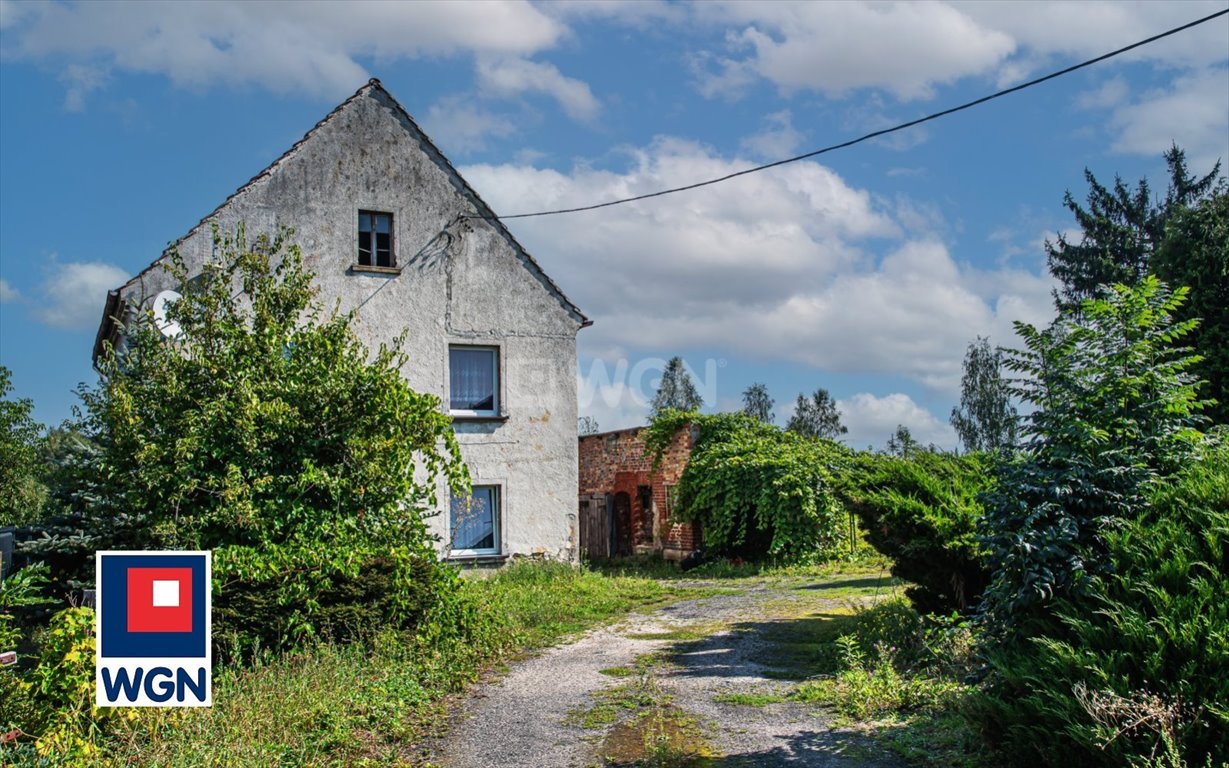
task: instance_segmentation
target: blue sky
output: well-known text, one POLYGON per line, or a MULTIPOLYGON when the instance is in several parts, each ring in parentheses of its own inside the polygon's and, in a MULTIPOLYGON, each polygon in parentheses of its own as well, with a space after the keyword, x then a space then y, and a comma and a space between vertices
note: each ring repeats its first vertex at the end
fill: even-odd
MULTIPOLYGON (((34 398, 38 419, 52 425, 69 416, 77 382, 94 382, 89 355, 106 292, 140 269, 373 75, 380 78, 499 214, 590 203, 695 181, 806 151, 914 118, 1130 43, 1226 7, 1220 2, 957 3, 583 2, 537 3, 29 3, 0 0, 0 363, 12 369, 16 395, 34 398)), ((509 222, 511 229, 595 324, 579 335, 582 410, 606 429, 642 423, 656 361, 681 353, 696 372, 710 409, 734 408, 748 383, 767 382, 784 422, 798 393, 826 386, 838 401, 853 445, 881 444, 901 422, 925 442, 954 445, 947 417, 956 400, 965 344, 979 334, 1011 346, 1013 320, 1047 323, 1052 309, 1042 243, 1074 225, 1061 203, 1064 190, 1083 197, 1085 166, 1104 181, 1147 177, 1163 188, 1163 151, 1176 141, 1200 172, 1229 155, 1229 16, 1192 31, 1021 94, 881 140, 702 190, 594 212, 509 222)))

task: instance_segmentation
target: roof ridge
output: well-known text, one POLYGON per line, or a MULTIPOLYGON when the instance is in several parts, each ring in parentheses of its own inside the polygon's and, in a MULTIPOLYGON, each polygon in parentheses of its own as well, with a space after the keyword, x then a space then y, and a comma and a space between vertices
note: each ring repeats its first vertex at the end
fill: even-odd
MULTIPOLYGON (((371 77, 366 83, 322 118, 275 160, 229 195, 182 236, 162 250, 161 254, 144 269, 134 275, 116 290, 121 291, 150 273, 177 247, 194 235, 233 200, 274 171, 331 120, 362 95, 378 90, 384 94, 406 121, 422 137, 429 149, 443 162, 445 167, 461 184, 462 190, 472 201, 485 221, 493 221, 501 233, 532 266, 567 309, 580 318, 581 327, 591 326, 592 322, 568 296, 516 238, 460 172, 414 119, 380 81, 379 77, 371 77)), ((103 331, 101 327, 97 330, 102 338, 103 331)), ((107 325, 107 318, 103 317, 103 326, 107 325)))
POLYGON ((485 221, 494 223, 498 230, 531 265, 566 307, 580 319, 584 328, 593 323, 562 290, 520 243, 484 200, 456 168, 448 158, 401 104, 377 79, 372 78, 367 85, 378 88, 389 99, 403 117, 423 139, 429 149, 435 153, 448 171, 460 182, 464 192, 472 201, 479 210, 480 218, 485 221))

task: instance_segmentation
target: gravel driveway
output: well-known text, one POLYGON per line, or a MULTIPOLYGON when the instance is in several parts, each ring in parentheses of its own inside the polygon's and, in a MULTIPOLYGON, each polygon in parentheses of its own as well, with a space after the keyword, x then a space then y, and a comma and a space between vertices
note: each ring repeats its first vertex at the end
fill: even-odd
POLYGON ((625 699, 647 690, 677 718, 686 721, 706 748, 707 758, 666 764, 712 768, 791 766, 858 766, 862 768, 897 768, 902 764, 853 730, 832 727, 833 715, 810 705, 787 701, 751 706, 717 701, 732 694, 781 698, 793 684, 773 673, 782 651, 762 630, 834 609, 849 609, 850 599, 823 597, 825 584, 742 582, 734 592, 678 602, 648 614, 633 615, 619 624, 591 631, 570 644, 555 647, 516 665, 499 681, 476 687, 458 712, 432 760, 444 768, 581 768, 642 763, 610 756, 636 711, 625 699))

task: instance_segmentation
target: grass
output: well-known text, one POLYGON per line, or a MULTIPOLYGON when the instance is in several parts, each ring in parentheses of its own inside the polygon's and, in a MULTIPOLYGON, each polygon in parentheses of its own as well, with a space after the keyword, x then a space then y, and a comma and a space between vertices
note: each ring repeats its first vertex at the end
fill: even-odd
POLYGON ((422 744, 444 721, 444 697, 461 689, 501 663, 639 609, 659 606, 692 591, 642 578, 606 575, 559 564, 518 564, 488 579, 464 582, 480 630, 472 640, 427 643, 388 631, 371 641, 345 646, 322 644, 306 652, 263 658, 249 668, 215 668, 213 709, 142 711, 135 721, 122 723, 107 752, 113 765, 187 766, 294 765, 415 765, 427 760, 422 744))
POLYGON ((732 692, 715 696, 714 701, 718 703, 722 703, 759 708, 786 701, 787 697, 780 694, 769 692, 732 692))
POLYGON ((753 562, 716 558, 684 572, 677 563, 650 556, 592 563, 592 569, 607 575, 646 578, 662 581, 684 580, 725 581, 736 583, 743 580, 765 580, 774 581, 820 579, 826 580, 842 575, 872 576, 878 574, 887 574, 891 562, 871 550, 865 549, 858 551, 855 557, 815 564, 800 564, 770 560, 753 562))
MULTIPOLYGON (((967 669, 969 646, 958 631, 925 638, 920 620, 903 599, 891 599, 869 607, 856 605, 809 614, 756 627, 772 649, 764 655, 773 659, 774 674, 765 675, 798 682, 784 698, 833 710, 840 716, 836 724, 864 731, 869 737, 912 764, 932 768, 974 768, 985 760, 984 747, 958 711, 973 688, 957 681, 967 669)), ((737 692, 716 700, 761 707, 774 697, 737 692)))

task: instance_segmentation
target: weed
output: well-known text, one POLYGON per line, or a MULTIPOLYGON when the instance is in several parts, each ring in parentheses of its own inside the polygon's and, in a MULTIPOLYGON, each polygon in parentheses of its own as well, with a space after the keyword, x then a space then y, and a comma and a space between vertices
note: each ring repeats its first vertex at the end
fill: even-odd
POLYGON ((732 692, 715 696, 714 701, 718 703, 724 703, 742 706, 756 707, 758 708, 785 701, 786 697, 777 693, 767 692, 754 692, 750 693, 732 692))
POLYGON ((628 677, 636 674, 636 670, 626 666, 616 666, 599 670, 599 673, 612 677, 620 678, 624 677, 628 677))
POLYGON ((851 634, 837 638, 843 669, 837 676, 804 682, 795 689, 794 698, 806 702, 820 702, 830 704, 841 714, 862 721, 875 719, 893 713, 938 707, 960 689, 959 684, 924 675, 904 674, 898 672, 894 651, 880 643, 871 655, 864 652, 858 639, 851 634))

